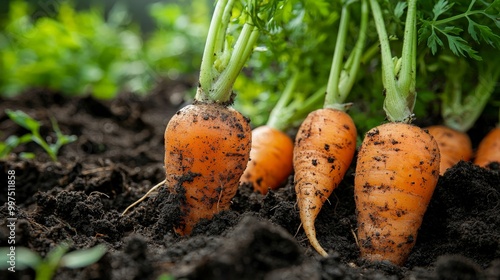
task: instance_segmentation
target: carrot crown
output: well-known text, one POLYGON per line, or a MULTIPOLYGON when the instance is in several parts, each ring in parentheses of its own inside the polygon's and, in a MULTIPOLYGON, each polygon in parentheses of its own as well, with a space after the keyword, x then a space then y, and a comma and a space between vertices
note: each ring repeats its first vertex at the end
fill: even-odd
POLYGON ((353 86, 360 63, 365 43, 368 18, 368 6, 366 0, 363 0, 361 4, 361 22, 358 39, 354 48, 343 67, 342 68, 342 63, 347 35, 348 26, 350 18, 349 3, 343 6, 338 34, 331 68, 326 91, 324 106, 326 108, 333 108, 345 111, 351 104, 343 104, 353 86))
POLYGON ((389 120, 393 122, 411 122, 413 115, 413 109, 415 104, 416 96, 415 86, 416 82, 416 46, 417 42, 416 21, 416 0, 409 0, 406 20, 405 25, 403 46, 401 58, 395 58, 395 62, 393 61, 388 37, 381 9, 377 0, 370 0, 372 12, 379 39, 381 51, 382 69, 382 80, 386 96, 384 102, 384 109, 389 120))
POLYGON ((258 29, 252 25, 251 19, 247 14, 242 14, 243 22, 243 27, 233 48, 231 48, 230 42, 232 41, 231 37, 226 34, 230 22, 234 4, 234 0, 218 0, 215 9, 210 25, 202 59, 200 71, 199 87, 195 99, 200 101, 227 102, 231 99, 233 85, 239 73, 251 54, 258 37, 258 29))

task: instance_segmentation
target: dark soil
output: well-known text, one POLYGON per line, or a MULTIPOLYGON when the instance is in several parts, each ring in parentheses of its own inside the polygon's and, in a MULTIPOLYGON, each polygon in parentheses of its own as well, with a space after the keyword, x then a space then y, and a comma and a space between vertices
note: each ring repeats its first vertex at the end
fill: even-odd
MULTIPOLYGON (((0 161, 1 186, 6 186, 8 170, 14 170, 16 178, 16 246, 25 246, 43 256, 63 241, 70 241, 72 251, 104 243, 109 250, 97 263, 81 269, 59 268, 55 279, 156 279, 163 273, 187 279, 500 279, 500 176, 498 165, 489 170, 480 168, 466 162, 461 162, 441 177, 418 236, 416 244, 404 267, 397 267, 387 263, 367 264, 358 259, 359 252, 354 237, 356 226, 353 192, 355 161, 344 180, 323 208, 316 222, 318 238, 323 247, 329 249, 330 257, 322 258, 312 249, 299 225, 292 175, 285 186, 264 196, 251 191, 250 186, 242 186, 233 200, 231 210, 219 214, 213 220, 200 222, 189 237, 178 237, 173 230, 177 211, 173 198, 164 187, 122 217, 120 212, 164 179, 163 160, 163 133, 169 119, 178 109, 169 102, 169 93, 183 91, 182 84, 144 98, 124 93, 114 101, 96 101, 90 98, 68 98, 40 90, 30 92, 13 100, 0 100, 0 141, 11 135, 22 135, 27 132, 8 119, 4 112, 5 108, 22 110, 43 123, 42 135, 54 136, 50 127, 50 115, 55 117, 64 133, 77 135, 79 140, 62 148, 58 163, 53 163, 35 143, 20 147, 6 160, 0 161), (23 151, 35 151, 36 160, 26 160, 16 156, 23 151)), ((2 187, 0 198, 0 247, 8 246, 6 187, 2 187)), ((35 274, 32 269, 13 272, 1 271, 0 279, 33 279, 35 274)), ((483 132, 491 128, 486 126, 476 130, 483 132)), ((470 135, 474 139, 480 139, 484 135, 470 135)))

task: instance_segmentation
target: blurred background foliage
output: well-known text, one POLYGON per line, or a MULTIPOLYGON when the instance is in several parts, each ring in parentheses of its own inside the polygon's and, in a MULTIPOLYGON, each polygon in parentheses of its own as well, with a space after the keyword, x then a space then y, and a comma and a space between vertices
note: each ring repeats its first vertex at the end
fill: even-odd
POLYGON ((139 19, 134 20, 131 12, 136 8, 138 1, 130 1, 129 6, 125 2, 117 1, 110 6, 110 2, 92 5, 78 5, 68 1, 17 1, 11 1, 0 25, 0 96, 13 97, 30 88, 45 88, 71 96, 91 95, 96 98, 103 99, 114 98, 120 91, 130 91, 140 94, 146 94, 164 77, 172 78, 195 73, 199 65, 209 22, 209 13, 206 1, 198 0, 183 3, 146 1, 140 9, 148 14, 149 21, 144 20, 144 14, 139 14, 139 19))
MULTIPOLYGON (((2 1, 0 27, 0 96, 10 98, 33 88, 42 88, 70 96, 91 96, 98 99, 110 99, 125 91, 146 95, 165 80, 184 82, 191 86, 184 96, 187 102, 194 96, 202 54, 213 7, 213 1, 206 0, 178 1, 160 1, 156 0, 138 1, 103 1, 33 0, 27 1, 11 0, 2 1)), ((262 35, 257 47, 246 67, 236 82, 234 89, 238 94, 234 106, 251 119, 254 126, 265 124, 272 109, 295 72, 300 73, 294 96, 294 103, 303 102, 312 94, 326 85, 331 64, 339 14, 331 10, 339 10, 340 2, 335 1, 316 0, 312 1, 289 1, 282 14, 282 26, 270 28, 268 33, 262 35)), ((353 107, 353 112, 363 112, 354 117, 368 128, 383 120, 382 102, 383 98, 381 93, 377 98, 369 97, 370 102, 353 107)), ((322 107, 321 100, 310 109, 322 107)), ((351 101, 361 95, 353 93, 351 101)), ((347 43, 352 47, 356 38, 347 43)))
MULTIPOLYGON (((33 88, 40 88, 70 96, 91 96, 98 99, 112 99, 122 92, 131 92, 146 96, 166 80, 190 85, 183 99, 189 103, 197 87, 198 73, 213 6, 212 0, 125 0, 84 1, 80 0, 10 0, 0 2, 0 97, 11 98, 33 88)), ((341 1, 315 0, 294 0, 284 2, 278 26, 269 26, 262 34, 254 53, 233 87, 237 95, 234 106, 251 119, 254 126, 265 124, 280 95, 290 84, 292 77, 298 74, 298 81, 294 87, 294 105, 301 104, 326 85, 335 44, 341 1)), ((358 79, 346 101, 354 103, 349 112, 357 125, 359 135, 384 121, 385 115, 382 104, 384 99, 376 29, 371 23, 358 79)), ((439 93, 443 88, 445 77, 439 67, 441 58, 450 54, 443 51, 431 56, 427 47, 420 44, 419 51, 417 88, 418 94, 414 113, 421 123, 440 116, 439 93)), ((401 6, 389 6, 398 1, 383 1, 387 11, 387 25, 395 52, 399 52, 403 26, 401 6)), ((346 56, 351 51, 357 38, 356 34, 359 22, 359 12, 353 12, 351 34, 346 44, 346 56)), ((322 107, 322 99, 310 106, 311 110, 322 107)), ((359 8, 359 2, 351 5, 354 10, 359 8)))

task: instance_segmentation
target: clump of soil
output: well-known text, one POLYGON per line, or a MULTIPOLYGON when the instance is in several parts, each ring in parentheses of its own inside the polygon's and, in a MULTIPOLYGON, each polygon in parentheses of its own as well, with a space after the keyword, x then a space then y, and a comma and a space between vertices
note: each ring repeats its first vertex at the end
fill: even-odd
MULTIPOLYGON (((27 132, 8 119, 4 112, 5 108, 22 110, 43 123, 42 135, 54 136, 50 126, 50 116, 55 116, 63 133, 77 135, 79 140, 62 148, 57 163, 52 162, 37 145, 32 143, 16 149, 15 154, 24 151, 34 151, 37 157, 33 160, 26 160, 14 155, 0 162, 1 181, 6 183, 8 170, 14 170, 16 178, 16 246, 24 246, 44 256, 63 241, 70 241, 72 251, 103 243, 109 250, 97 263, 81 269, 59 268, 55 279, 155 279, 162 274, 168 274, 180 279, 445 279, 500 279, 500 176, 498 165, 486 170, 464 161, 450 169, 440 178, 411 255, 402 268, 384 262, 371 264, 360 261, 355 236, 356 224, 353 191, 355 161, 340 185, 323 208, 316 222, 317 235, 320 242, 330 253, 330 257, 320 257, 311 247, 300 226, 292 175, 282 188, 264 195, 253 193, 248 185, 241 186, 230 209, 198 224, 190 236, 180 237, 174 233, 173 226, 179 214, 174 196, 163 187, 123 217, 121 212, 150 188, 164 179, 163 158, 163 133, 169 119, 179 107, 169 103, 169 93, 184 90, 184 86, 178 84, 167 92, 158 92, 142 98, 127 93, 112 101, 97 101, 90 98, 69 98, 42 90, 30 92, 13 100, 0 100, 0 141, 11 135, 21 135, 27 132)), ((0 197, 0 247, 8 246, 6 190, 0 197)), ((28 268, 15 274, 18 279, 33 279, 36 272, 28 268)), ((10 279, 12 272, 1 271, 0 279, 10 279)))

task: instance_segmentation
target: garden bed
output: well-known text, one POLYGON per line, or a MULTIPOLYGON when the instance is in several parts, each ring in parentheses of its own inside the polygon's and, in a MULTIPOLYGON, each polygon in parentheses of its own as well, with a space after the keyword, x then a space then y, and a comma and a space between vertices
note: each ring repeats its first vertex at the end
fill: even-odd
MULTIPOLYGON (((229 211, 216 215, 213 220, 200 222, 189 237, 176 236, 172 227, 175 216, 175 204, 165 187, 123 216, 121 212, 164 178, 163 159, 164 148, 163 135, 167 122, 179 107, 172 104, 169 98, 175 92, 184 92, 185 85, 165 85, 168 91, 158 91, 144 98, 125 93, 111 101, 97 101, 91 98, 70 98, 40 90, 29 92, 13 100, 0 99, 0 127, 2 140, 11 135, 21 135, 27 132, 6 118, 5 109, 20 109, 43 123, 42 135, 51 135, 50 116, 55 116, 63 133, 78 135, 78 140, 62 148, 57 162, 52 162, 34 142, 14 151, 36 151, 36 160, 24 160, 15 155, 0 161, 0 168, 4 183, 9 169, 15 171, 17 212, 16 231, 16 246, 25 246, 43 256, 60 243, 70 241, 72 250, 87 248, 103 243, 109 250, 97 263, 81 269, 59 268, 55 279, 154 279, 164 273, 180 278, 197 279, 455 279, 460 275, 466 279, 500 279, 500 176, 498 164, 488 171, 463 161, 441 176, 425 217, 414 248, 404 267, 397 267, 388 263, 368 264, 359 260, 355 236, 356 224, 353 190, 355 160, 343 181, 323 208, 316 222, 319 241, 331 254, 326 258, 320 257, 312 248, 301 229, 292 176, 285 186, 264 196, 251 191, 250 186, 241 186, 229 211)), ((0 247, 8 246, 6 193, 5 188, 0 198, 0 247)), ((32 279, 35 271, 29 269, 15 272, 18 279, 32 279)), ((2 271, 0 278, 7 279, 13 273, 2 271)), ((485 131, 492 127, 479 127, 470 132, 485 131)), ((484 135, 470 135, 476 142, 484 135)))

